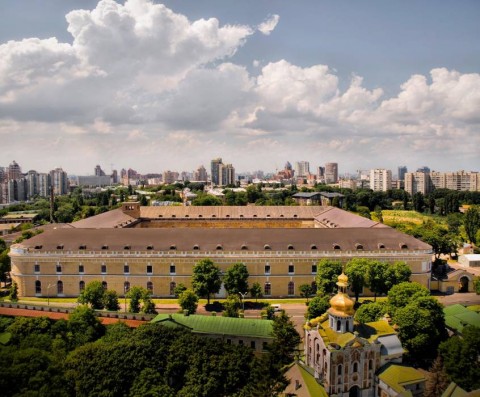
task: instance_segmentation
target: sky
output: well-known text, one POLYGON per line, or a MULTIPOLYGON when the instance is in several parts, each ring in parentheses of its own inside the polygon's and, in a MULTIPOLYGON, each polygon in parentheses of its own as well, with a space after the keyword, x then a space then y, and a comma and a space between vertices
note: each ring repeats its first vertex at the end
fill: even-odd
POLYGON ((1 0, 0 5, 0 166, 7 166, 15 159, 24 172, 33 169, 43 173, 60 166, 70 174, 91 175, 97 163, 108 173, 112 169, 131 168, 141 173, 191 171, 204 164, 208 171, 211 159, 220 157, 241 172, 282 170, 286 162, 309 161, 312 172, 327 162, 338 162, 340 175, 373 168, 390 168, 395 175, 400 164, 412 171, 425 165, 436 171, 480 170, 480 2, 476 0, 366 0, 362 1, 314 0, 174 0, 162 2, 149 0, 1 0))

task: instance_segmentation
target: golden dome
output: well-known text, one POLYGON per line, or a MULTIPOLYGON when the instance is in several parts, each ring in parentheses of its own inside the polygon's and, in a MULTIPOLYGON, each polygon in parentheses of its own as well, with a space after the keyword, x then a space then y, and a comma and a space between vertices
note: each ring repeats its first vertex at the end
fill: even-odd
POLYGON ((347 315, 349 316, 354 314, 354 302, 347 294, 339 292, 335 296, 331 298, 330 303, 331 307, 337 315, 347 315))
POLYGON ((348 286, 348 276, 346 275, 342 272, 342 274, 338 276, 338 280, 337 285, 348 286))

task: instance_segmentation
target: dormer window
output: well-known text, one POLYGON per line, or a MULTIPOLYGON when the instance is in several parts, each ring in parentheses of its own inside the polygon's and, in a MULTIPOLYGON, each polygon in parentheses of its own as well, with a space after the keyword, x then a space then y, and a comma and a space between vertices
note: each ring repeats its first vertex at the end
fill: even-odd
POLYGON ((162 218, 164 216, 160 214, 160 215, 157 216, 160 218, 162 218))
POLYGON ((356 246, 356 250, 363 250, 363 245, 358 243, 354 246, 356 246))
POLYGON ((294 213, 293 218, 297 218, 297 214, 295 214, 294 213))
POLYGON ((290 244, 289 244, 287 248, 289 250, 294 250, 294 246, 290 244))
POLYGON ((174 218, 176 218, 176 215, 173 214, 171 217, 174 218))
POLYGON ((230 218, 230 215, 228 214, 227 213, 226 218, 230 218))
POLYGON ((378 247, 380 249, 385 249, 385 245, 383 244, 379 244, 378 247))
POLYGON ((336 244, 334 244, 333 247, 334 250, 341 250, 341 249, 340 245, 336 244))
POLYGON ((194 245, 193 250, 199 250, 199 246, 198 245, 194 245))
POLYGON ((34 248, 37 250, 42 249, 42 245, 36 245, 34 248))
POLYGON ((189 218, 189 215, 187 214, 186 213, 185 218, 189 218))
POLYGON ((257 218, 257 215, 255 214, 252 216, 255 218, 257 218))
POLYGON ((280 218, 284 218, 284 215, 282 214, 281 213, 280 218))
POLYGON ((223 249, 222 245, 217 245, 216 248, 216 250, 223 250, 223 249))
POLYGON ((200 214, 200 215, 197 216, 200 218, 202 218, 204 216, 200 214))
POLYGON ((176 250, 176 245, 170 245, 170 250, 176 250))
POLYGON ((101 249, 103 250, 107 250, 108 249, 108 245, 102 245, 101 249))
POLYGON ((249 248, 245 245, 242 245, 241 248, 241 250, 246 250, 249 248))
POLYGON ((64 249, 64 245, 62 243, 61 245, 57 245, 56 249, 57 248, 59 250, 63 250, 64 249))
POLYGON ((403 249, 408 249, 408 248, 407 244, 403 243, 402 244, 401 242, 400 247, 403 251, 403 249))
POLYGON ((271 250, 271 247, 267 244, 265 244, 264 247, 265 250, 271 250))
POLYGON ((213 213, 212 218, 216 218, 216 215, 214 214, 213 213))
POLYGON ((126 250, 130 250, 131 248, 131 246, 129 245, 125 245, 124 248, 126 250))
POLYGON ((270 214, 267 214, 266 217, 269 218, 270 218, 270 214))
POLYGON ((147 250, 153 250, 153 245, 148 245, 147 248, 147 250))
POLYGON ((86 250, 86 245, 80 245, 79 248, 79 250, 86 250))
POLYGON ((242 214, 240 214, 239 217, 242 218, 245 216, 242 214))
POLYGON ((311 245, 311 250, 317 250, 317 246, 314 244, 311 245))

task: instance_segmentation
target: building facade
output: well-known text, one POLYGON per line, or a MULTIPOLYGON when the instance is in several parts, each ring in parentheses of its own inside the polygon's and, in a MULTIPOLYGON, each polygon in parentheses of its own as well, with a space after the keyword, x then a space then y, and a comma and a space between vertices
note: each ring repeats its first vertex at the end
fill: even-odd
POLYGON ((332 183, 336 183, 338 180, 338 163, 326 163, 325 166, 325 181, 327 184, 332 183))
POLYGON ((322 259, 333 259, 347 262, 353 257, 364 257, 386 262, 405 261, 413 271, 411 279, 428 287, 430 282, 431 246, 379 223, 346 212, 338 208, 317 206, 287 207, 141 207, 135 202, 112 211, 74 223, 69 227, 51 230, 11 247, 12 278, 17 282, 21 296, 78 296, 87 283, 94 280, 102 281, 106 287, 123 294, 126 283, 148 288, 154 296, 172 297, 177 284, 191 285, 192 269, 201 259, 210 258, 224 272, 236 262, 245 263, 249 272, 249 283, 260 282, 265 296, 272 297, 300 296, 299 285, 315 283, 318 262, 322 259))
POLYGON ((370 172, 370 188, 375 191, 381 191, 385 192, 392 188, 392 174, 391 170, 383 169, 371 169, 370 172))

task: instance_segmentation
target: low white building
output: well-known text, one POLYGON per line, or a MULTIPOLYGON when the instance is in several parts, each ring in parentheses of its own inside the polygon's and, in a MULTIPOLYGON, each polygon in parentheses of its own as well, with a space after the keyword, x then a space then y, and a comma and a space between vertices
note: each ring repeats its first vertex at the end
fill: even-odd
POLYGON ((467 267, 480 267, 480 254, 464 254, 466 255, 461 255, 458 259, 459 264, 460 264, 467 267))

